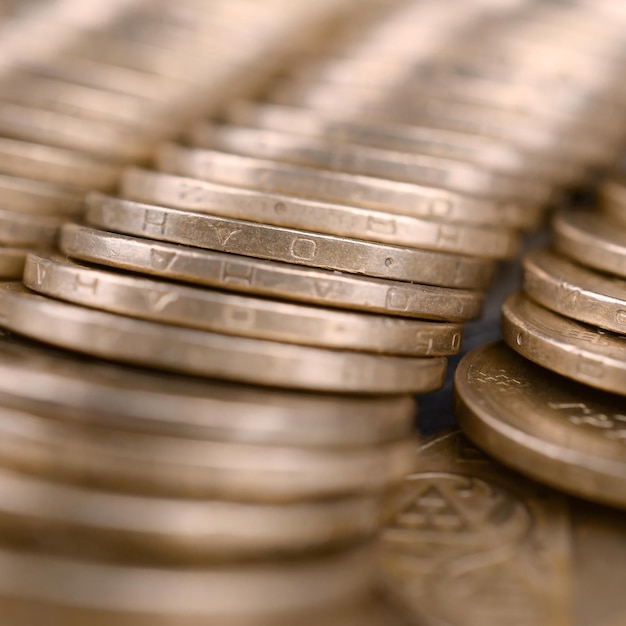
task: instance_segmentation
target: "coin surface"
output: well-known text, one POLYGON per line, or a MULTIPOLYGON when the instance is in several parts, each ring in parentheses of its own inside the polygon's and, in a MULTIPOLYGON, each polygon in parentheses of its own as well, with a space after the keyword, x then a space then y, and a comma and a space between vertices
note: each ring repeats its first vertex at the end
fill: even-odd
POLYGON ((582 210, 571 210, 557 213, 553 221, 553 242, 556 249, 563 254, 586 266, 626 278, 626 228, 600 214, 582 210))
POLYGON ((157 152, 157 164, 161 170, 175 174, 208 180, 214 182, 312 198, 371 208, 396 214, 409 215, 455 223, 482 224, 496 223, 515 228, 527 228, 533 226, 536 220, 536 214, 531 207, 514 202, 499 202, 457 193, 432 186, 425 186, 343 172, 333 171, 206 149, 192 148, 176 144, 166 144, 157 152))
POLYGON ((177 245, 107 232, 67 222, 60 230, 60 248, 68 255, 81 260, 152 275, 231 290, 336 307, 382 313, 389 315, 440 320, 461 321, 477 317, 480 313, 483 297, 482 292, 425 285, 379 279, 317 269, 177 245))
MULTIPOLYGON (((613 582, 626 576, 626 539, 623 513, 570 497, 514 473, 486 456, 455 429, 423 441, 417 456, 417 470, 405 482, 402 510, 383 533, 382 557, 386 587, 419 615, 425 615, 424 624, 453 624, 457 626, 498 626, 506 622, 544 626, 619 626, 626 617, 626 605, 620 585, 613 582)), ((549 454, 542 438, 546 434, 552 436, 568 422, 556 411, 549 418, 554 430, 547 426, 537 440, 528 434, 532 424, 548 416, 541 404, 531 406, 537 394, 515 389, 526 381, 526 368, 539 369, 509 351, 499 366, 495 364, 504 347, 490 347, 473 354, 462 378, 466 382, 468 373, 488 372, 503 384, 486 383, 464 388, 471 391, 468 399, 480 414, 493 414, 493 421, 484 427, 498 435, 498 441, 490 435, 479 442, 507 463, 525 455, 520 446, 533 445, 549 454), (514 426, 503 424, 513 408, 526 402, 531 412, 520 413, 514 426), (502 419, 502 429, 492 427, 502 419), (511 363, 520 363, 519 371, 511 363)), ((529 377, 536 382, 539 395, 547 390, 544 373, 529 377)), ((569 453, 567 441, 561 441, 563 456, 569 453)), ((565 471, 560 467, 549 473, 556 478, 565 471)), ((556 399, 568 403, 568 394, 556 399)), ((586 401, 584 388, 579 396, 586 401)))
POLYGON ((562 375, 594 387, 619 394, 626 394, 626 337, 586 325, 553 312, 537 304, 519 292, 508 298, 502 306, 502 333, 507 344, 520 354, 538 364, 562 375))
POLYGON ((462 327, 458 324, 421 321, 331 310, 198 288, 79 265, 59 255, 31 253, 26 262, 23 284, 38 293, 74 303, 132 317, 233 335, 254 337, 305 345, 411 356, 446 356, 457 353, 460 347, 462 327))
POLYGON ((80 195, 65 186, 47 182, 0 174, 0 201, 4 209, 39 215, 48 215, 75 216, 80 210, 80 195))
MULTIPOLYGON (((456 287, 475 288, 488 285, 494 262, 483 258, 456 255, 435 251, 428 251, 321 234, 214 216, 196 212, 188 212, 91 193, 86 200, 86 219, 89 224, 107 230, 157 240, 307 266, 404 281, 456 287)), ((449 225, 443 225, 444 234, 449 225)))
POLYGON ((14 279, 22 277, 27 251, 27 249, 21 248, 15 248, 0 246, 0 277, 4 279, 14 279))
POLYGON ((245 443, 337 448, 379 444, 404 438, 412 432, 415 410, 413 401, 407 396, 378 396, 372 397, 313 394, 268 389, 221 382, 217 383, 164 373, 148 371, 80 356, 39 344, 33 345, 1 333, 0 341, 0 402, 4 406, 48 415, 57 419, 122 431, 245 443))
POLYGON ((422 393, 436 389, 441 385, 446 365, 446 358, 416 358, 375 355, 286 344, 265 340, 238 337, 170 326, 88 309, 37 295, 16 283, 3 283, 0 288, 4 327, 29 337, 61 347, 109 359, 195 375, 290 388, 351 393, 422 393))
POLYGON ((526 294, 540 304, 564 316, 601 328, 622 334, 626 334, 626 281, 593 271, 570 261, 567 258, 544 249, 530 251, 523 259, 524 273, 523 287, 526 294))
POLYGON ((0 208, 0 245, 11 247, 25 247, 53 243, 57 232, 63 221, 61 217, 46 215, 36 215, 0 208))
POLYGON ((125 198, 140 202, 278 226, 282 226, 331 235, 471 256, 494 258, 509 258, 516 253, 519 243, 519 235, 510 229, 495 226, 450 223, 413 216, 394 214, 351 205, 337 204, 310 199, 216 184, 211 182, 148 170, 131 169, 124 171, 119 192, 125 198))

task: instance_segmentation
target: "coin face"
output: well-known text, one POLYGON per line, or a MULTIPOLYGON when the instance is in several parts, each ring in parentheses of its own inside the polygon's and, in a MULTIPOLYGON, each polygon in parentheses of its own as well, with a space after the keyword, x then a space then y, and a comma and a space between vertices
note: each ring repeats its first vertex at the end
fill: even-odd
POLYGON ((533 250, 524 257, 524 290, 527 295, 540 304, 564 316, 601 328, 622 334, 626 333, 626 282, 616 277, 611 277, 586 268, 548 250, 533 250))
POLYGON ((502 308, 502 330, 504 338, 508 345, 520 354, 534 362, 553 371, 593 387, 620 394, 626 393, 626 337, 583 324, 552 312, 539 305, 520 293, 507 298, 502 308))
POLYGON ((425 285, 358 276, 340 272, 306 267, 172 244, 112 233, 67 222, 60 231, 60 249, 71 257, 111 267, 239 292, 255 294, 334 307, 382 313, 386 315, 440 320, 459 321, 476 318, 480 312, 483 299, 482 292, 425 285))
MULTIPOLYGON (((625 576, 626 538, 622 513, 571 498, 512 472, 484 455, 459 431, 447 431, 421 443, 417 471, 406 479, 402 509, 383 533, 383 559, 385 584, 429 624, 454 624, 460 626, 497 626, 507 621, 538 626, 590 626, 601 623, 616 626, 625 620, 626 606, 621 588, 610 581, 625 576)), ((522 370, 515 373, 494 362, 499 348, 492 347, 473 354, 474 365, 494 363, 490 388, 503 395, 501 410, 511 412, 512 395, 502 383, 510 372, 514 379, 522 370)), ((521 457, 521 450, 512 454, 488 435, 481 443, 506 461, 521 457)), ((534 422, 538 412, 519 414, 521 428, 526 432, 529 419, 534 422)), ((533 396, 546 390, 545 375, 539 374, 533 396)), ((536 368, 509 351, 510 358, 531 369, 536 368)), ((482 410, 490 411, 494 404, 485 398, 482 410)), ((500 431, 521 442, 507 427, 500 431)), ((563 415, 555 415, 554 426, 563 423, 563 415)), ((480 393, 480 386, 463 387, 480 393)), ((521 389, 514 402, 525 394, 521 389)), ((550 475, 559 476, 562 468, 550 475)))
MULTIPOLYGON (((107 230, 157 240, 306 266, 411 282, 471 288, 488 284, 493 268, 493 261, 488 259, 375 243, 233 219, 125 200, 93 193, 87 199, 86 219, 90 225, 107 230)), ((448 232, 449 225, 444 225, 444 234, 448 232)))

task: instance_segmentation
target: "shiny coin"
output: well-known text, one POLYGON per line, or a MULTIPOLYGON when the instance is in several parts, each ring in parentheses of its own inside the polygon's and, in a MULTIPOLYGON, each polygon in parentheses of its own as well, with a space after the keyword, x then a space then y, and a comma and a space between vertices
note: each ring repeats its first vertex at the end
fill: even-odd
POLYGON ((162 146, 157 155, 157 164, 162 171, 223 184, 258 189, 267 192, 276 192, 371 208, 396 214, 427 218, 455 223, 480 224, 501 224, 514 228, 528 228, 536 223, 537 215, 530 206, 523 206, 518 203, 494 201, 465 195, 442 189, 342 172, 337 172, 266 159, 262 159, 206 149, 196 149, 174 144, 162 146))
POLYGON ((415 408, 411 399, 405 396, 370 397, 325 395, 273 390, 218 382, 200 381, 185 377, 147 371, 78 356, 41 345, 34 345, 2 335, 0 339, 0 401, 3 406, 48 415, 56 419, 115 430, 216 441, 301 446, 306 448, 327 447, 337 448, 379 444, 408 437, 412 430, 415 408))
POLYGON ((78 265, 59 255, 31 253, 26 264, 23 284, 39 293, 70 302, 142 319, 229 334, 323 347, 412 356, 446 356, 458 352, 461 342, 461 326, 457 324, 429 322, 330 310, 197 288, 78 265))
POLYGON ((23 248, 13 248, 0 246, 0 277, 4 279, 14 279, 22 277, 27 250, 23 248))
POLYGON ((502 333, 507 344, 520 354, 538 364, 562 375, 594 387, 620 394, 626 394, 626 337, 583 324, 552 312, 536 304, 521 294, 514 294, 504 304, 502 310, 502 333))
POLYGON ((571 210, 556 214, 553 223, 553 242, 558 251, 582 264, 598 270, 610 273, 626 278, 626 229, 619 224, 608 219, 600 214, 582 210, 571 210))
POLYGON ((332 235, 472 256, 492 258, 511 258, 518 249, 518 234, 509 229, 485 225, 455 224, 405 215, 392 215, 386 212, 234 187, 147 170, 130 169, 123 174, 120 192, 123 197, 140 202, 237 219, 243 219, 268 225, 282 226, 332 235))
MULTIPOLYGON (((493 262, 483 258, 476 258, 375 243, 220 217, 120 199, 93 193, 87 197, 86 219, 91 225, 116 232, 163 241, 306 266, 398 280, 446 286, 477 288, 488 284, 493 270, 493 262)), ((457 234, 457 226, 444 224, 442 230, 444 237, 450 227, 453 236, 457 234)))
MULTIPOLYGON (((417 458, 418 470, 405 481, 403 508, 383 534, 382 553, 385 586, 423 619, 419 624, 453 624, 457 626, 498 626, 509 621, 537 626, 618 626, 626 622, 626 603, 621 585, 612 583, 626 577, 626 539, 623 513, 573 498, 518 475, 485 456, 456 429, 423 441, 417 458)), ((524 462, 535 478, 562 480, 567 472, 574 485, 579 471, 566 461, 570 453, 565 429, 585 440, 584 427, 568 425, 568 394, 557 392, 554 399, 565 404, 562 412, 547 408, 551 392, 546 389, 544 372, 503 348, 491 347, 472 353, 463 369, 463 421, 478 443, 507 464, 524 462), (543 439, 546 434, 551 442, 559 439, 555 451, 563 461, 563 465, 549 461, 551 453, 543 439), (484 373, 499 382, 467 383, 484 373), (537 384, 529 394, 519 386, 537 384), (564 438, 553 436, 558 429, 564 438), (540 468, 548 472, 539 478, 540 468), (509 374, 512 386, 506 386, 509 374)), ((590 439, 584 449, 593 450, 590 439)), ((580 462, 590 460, 585 452, 580 462)))
POLYGON ((20 212, 35 214, 73 216, 79 212, 81 198, 78 193, 62 185, 12 176, 0 174, 0 204, 2 208, 20 212))
POLYGON ((455 374, 456 413, 465 432, 482 447, 497 458, 536 479, 577 495, 626 508, 626 461, 623 453, 626 430, 621 397, 596 391, 562 378, 527 361, 499 342, 475 350, 463 359, 455 374))
POLYGON ((0 208, 0 245, 22 247, 50 244, 54 241, 57 231, 63 220, 59 217, 53 216, 29 214, 0 208))
POLYGON ((292 388, 351 393, 424 393, 438 388, 442 384, 446 363, 444 358, 408 358, 329 350, 219 334, 174 327, 97 311, 63 303, 32 293, 16 283, 4 283, 0 292, 4 327, 28 337, 95 356, 189 374, 292 388))
POLYGON ((112 267, 235 291, 343 308, 382 313, 389 315, 440 320, 461 321, 477 317, 480 312, 483 297, 481 292, 447 288, 385 280, 310 268, 193 248, 111 233, 67 222, 60 231, 60 248, 68 255, 78 259, 112 267))
POLYGON ((572 262, 566 258, 545 250, 534 250, 524 257, 524 291, 536 302, 564 316, 601 328, 626 335, 626 284, 624 280, 595 272, 572 262))

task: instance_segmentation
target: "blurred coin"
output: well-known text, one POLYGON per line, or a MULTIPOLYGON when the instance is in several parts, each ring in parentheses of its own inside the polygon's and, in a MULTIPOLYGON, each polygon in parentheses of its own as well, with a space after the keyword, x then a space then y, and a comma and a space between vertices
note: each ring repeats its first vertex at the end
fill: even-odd
POLYGON ((461 343, 461 325, 421 321, 345 312, 244 296, 143 278, 122 273, 107 271, 76 264, 59 255, 30 253, 26 265, 23 284, 42 294, 77 304, 133 317, 239 336, 247 336, 313 346, 412 356, 447 356, 457 352, 461 343))
POLYGON ((22 277, 27 251, 26 249, 0 246, 0 276, 4 279, 13 279, 22 277))
POLYGON ((531 207, 517 202, 503 202, 470 196, 434 187, 430 187, 349 173, 332 171, 206 149, 197 149, 175 144, 165 144, 157 153, 157 164, 162 171, 223 184, 320 199, 349 205, 367 207, 395 214, 408 215, 456 223, 479 224, 496 224, 514 228, 530 226, 536 222, 536 214, 531 207))
POLYGON ((623 175, 614 173, 600 188, 600 193, 602 201, 600 207, 603 213, 612 218, 618 221, 623 225, 626 224, 626 188, 623 175))
POLYGON ((524 292, 540 304, 564 316, 601 328, 622 334, 626 334, 626 281, 590 270, 548 250, 533 250, 523 258, 524 272, 524 292))
POLYGON ((597 213, 583 210, 570 210, 557 213, 553 221, 553 243, 558 251, 580 263, 594 269, 614 274, 626 278, 626 229, 619 224, 597 213))
POLYGON ((244 189, 149 170, 129 169, 124 172, 119 193, 125 198, 155 205, 200 212, 228 218, 243 219, 268 225, 283 226, 333 235, 464 255, 491 258, 510 258, 517 251, 519 238, 516 232, 502 227, 487 225, 456 224, 406 215, 397 215, 365 208, 335 204, 304 198, 244 189))
POLYGON ((0 299, 3 314, 2 325, 13 331, 47 343, 99 357, 189 374, 298 389, 352 393, 422 393, 439 388, 445 372, 446 361, 442 358, 417 358, 382 356, 293 345, 264 340, 245 338, 174 327, 97 311, 63 303, 32 293, 17 283, 4 283, 0 291, 0 299))
POLYGON ((523 356, 538 364, 562 375, 594 387, 620 394, 626 394, 626 337, 586 325, 554 313, 534 303, 523 294, 519 293, 508 298, 502 306, 502 330, 504 338, 508 345, 523 356))
POLYGON ((50 244, 54 241, 58 227, 62 224, 63 220, 59 217, 54 216, 29 214, 0 208, 0 245, 8 246, 23 247, 50 244))
POLYGON ((497 458, 536 479, 577 495, 626 508, 626 463, 623 453, 623 441, 626 434, 622 397, 592 390, 551 373, 520 357, 499 342, 479 349, 464 358, 456 372, 456 412, 462 426, 469 436, 497 458))
POLYGON ((80 195, 68 188, 59 184, 0 174, 0 205, 5 209, 37 215, 62 215, 69 216, 76 215, 80 210, 80 195))
POLYGON ((473 319, 479 315, 483 299, 482 292, 440 287, 372 278, 257 259, 115 234, 67 222, 60 230, 60 249, 68 255, 78 259, 116 268, 229 290, 343 308, 381 313, 388 315, 454 321, 473 319))
MULTIPOLYGON (((89 224, 104 229, 151 239, 301 265, 383 278, 445 286, 468 288, 479 288, 488 284, 493 270, 493 260, 382 244, 214 216, 125 200, 93 193, 87 197, 86 219, 89 224)), ((445 239, 449 226, 454 239, 457 235, 457 226, 444 224, 440 229, 445 239)))

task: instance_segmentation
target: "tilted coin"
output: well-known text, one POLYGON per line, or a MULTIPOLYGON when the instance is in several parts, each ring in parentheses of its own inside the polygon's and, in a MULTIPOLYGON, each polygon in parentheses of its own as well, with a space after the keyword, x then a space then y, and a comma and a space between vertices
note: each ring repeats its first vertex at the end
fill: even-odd
POLYGON ((0 171, 4 174, 62 184, 75 188, 84 189, 109 189, 116 183, 121 171, 120 167, 103 160, 99 160, 81 153, 36 143, 0 137, 0 171))
MULTIPOLYGON (((428 251, 321 234, 240 220, 219 217, 197 212, 189 212, 92 193, 87 197, 85 217, 88 223, 99 228, 130 235, 253 257, 370 276, 445 286, 474 288, 487 286, 495 263, 484 258, 455 255, 437 251, 428 251)), ((458 234, 455 226, 443 225, 444 236, 448 226, 452 226, 453 235, 458 234)))
POLYGON ((233 185, 336 202, 375 209, 395 214, 408 215, 456 223, 479 224, 500 224, 514 228, 529 228, 537 222, 531 206, 524 206, 516 202, 503 202, 475 197, 437 188, 342 172, 332 171, 266 159, 262 159, 207 149, 197 149, 175 144, 165 144, 157 153, 157 162, 160 170, 171 173, 228 185, 233 185))
POLYGON ((3 406, 42 414, 88 427, 97 426, 120 431, 192 438, 198 440, 225 441, 255 444, 291 445, 307 448, 326 447, 338 448, 380 444, 404 438, 412 432, 415 409, 413 401, 407 396, 366 397, 311 394, 192 379, 187 377, 143 370, 83 357, 38 344, 34 345, 1 334, 0 339, 0 401, 3 406))
POLYGON ((570 261, 565 257, 553 253, 547 250, 533 250, 523 259, 524 273, 523 290, 536 302, 564 316, 601 328, 626 335, 626 280, 601 274, 570 261))
POLYGON ((32 471, 20 472, 1 467, 0 482, 3 492, 0 502, 0 522, 3 528, 3 543, 36 543, 39 550, 46 551, 48 547, 67 556, 113 560, 121 555, 132 555, 133 560, 168 562, 173 564, 218 562, 226 560, 265 559, 344 544, 372 537, 378 528, 380 505, 378 496, 366 495, 286 503, 234 501, 187 497, 182 493, 170 497, 97 488, 93 485, 82 486, 52 481, 50 477, 34 477, 32 471), (40 536, 42 524, 46 527, 45 537, 40 536))
POLYGON ((176 176, 160 172, 132 168, 124 172, 119 193, 125 198, 141 202, 278 226, 282 226, 326 234, 465 255, 493 258, 508 258, 514 255, 518 247, 519 235, 510 229, 488 225, 456 224, 406 215, 394 215, 387 212, 235 187, 222 185, 198 179, 176 176))
POLYGON ((414 441, 410 437, 381 445, 336 449, 305 449, 299 446, 279 446, 207 441, 151 434, 116 432, 100 427, 74 424, 4 407, 0 411, 0 429, 4 437, 0 450, 0 464, 54 479, 109 489, 147 494, 152 493, 174 497, 213 498, 230 501, 285 502, 377 492, 399 482, 412 469, 414 441))
POLYGON ((626 337, 608 332, 559 315, 536 304, 520 293, 509 297, 502 307, 502 333, 507 344, 520 354, 538 364, 562 375, 594 387, 619 394, 626 394, 626 337))
POLYGON ((446 356, 458 352, 461 342, 461 324, 427 322, 326 309, 187 286, 79 265, 56 254, 31 253, 26 263, 23 284, 39 293, 70 302, 132 317, 239 336, 247 336, 313 346, 412 356, 446 356))
POLYGON ((25 248, 15 248, 0 246, 0 277, 4 279, 13 279, 22 277, 27 251, 25 248))
MULTIPOLYGON (((620 626, 626 618, 626 604, 620 584, 612 584, 626 575, 626 539, 623 513, 573 498, 520 476, 487 457, 457 430, 444 432, 422 442, 417 457, 417 471, 406 479, 402 510, 384 532, 382 544, 383 581, 393 597, 397 596, 428 624, 453 624, 457 626, 498 626, 507 622, 540 626, 620 626)), ((524 460, 529 468, 539 467, 526 455, 528 449, 543 450, 542 463, 550 456, 541 437, 570 429, 578 436, 582 427, 567 423, 568 393, 556 392, 554 399, 566 405, 563 411, 547 408, 545 377, 535 366, 496 346, 473 353, 463 367, 462 383, 468 409, 463 425, 475 424, 472 434, 485 427, 491 434, 475 440, 506 463, 524 460), (537 384, 538 395, 523 390, 527 380, 537 384), (467 383, 484 374, 496 381, 467 383), (489 423, 479 421, 472 415, 493 415, 489 423), (542 419, 554 424, 554 431, 548 425, 539 433, 542 419), (512 407, 523 410, 515 419, 510 415, 512 407)), ((556 478, 568 469, 560 466, 549 473, 556 478)), ((566 441, 558 442, 565 459, 569 453, 566 441)))
POLYGON ((456 191, 501 199, 517 198, 538 203, 544 203, 550 196, 550 188, 538 182, 523 180, 507 174, 491 170, 468 161, 420 153, 401 152, 372 146, 352 144, 344 141, 333 141, 299 134, 248 128, 209 125, 205 124, 195 128, 191 136, 192 143, 197 146, 244 154, 261 158, 269 158, 327 169, 345 171, 418 184, 429 184, 456 191))
POLYGON ((24 600, 47 607, 44 615, 81 615, 90 621, 115 615, 115 623, 136 624, 138 619, 149 619, 146 624, 184 623, 188 619, 198 625, 203 620, 252 617, 264 614, 278 615, 292 611, 309 610, 351 599, 370 588, 376 576, 375 553, 371 544, 320 556, 263 563, 217 564, 213 566, 169 567, 81 560, 6 547, 0 548, 0 606, 7 602, 24 600))
POLYGON ((557 213, 553 221, 553 242, 556 249, 561 253, 588 267, 626 278, 626 228, 598 213, 585 210, 570 210, 557 213))
POLYGON ((397 316, 454 321, 473 319, 479 315, 483 298, 482 292, 425 285, 365 277, 234 255, 111 233, 67 222, 60 230, 60 249, 71 257, 111 267, 229 290, 343 308, 381 313, 397 316))
POLYGON ((50 244, 54 241, 57 232, 63 221, 62 217, 30 214, 0 208, 0 245, 8 246, 23 247, 46 244, 50 244))
POLYGON ((69 216, 76 215, 80 209, 81 196, 77 192, 59 184, 0 174, 0 205, 5 209, 37 215, 60 215, 69 216))
POLYGON ((442 384, 446 363, 445 358, 416 358, 375 355, 286 344, 265 340, 238 337, 175 327, 88 309, 39 296, 15 283, 3 283, 0 290, 4 327, 37 340, 103 358, 189 374, 298 389, 352 393, 424 393, 438 388, 442 384))

